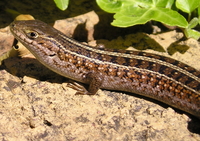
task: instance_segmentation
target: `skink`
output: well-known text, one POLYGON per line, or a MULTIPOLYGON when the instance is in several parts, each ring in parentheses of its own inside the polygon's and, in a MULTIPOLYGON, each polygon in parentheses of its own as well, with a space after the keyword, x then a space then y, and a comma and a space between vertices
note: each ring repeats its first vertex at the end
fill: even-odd
POLYGON ((82 44, 75 40, 66 36, 64 34, 45 23, 38 20, 31 20, 29 21, 15 21, 10 25, 10 29, 15 38, 19 41, 44 65, 48 68, 61 75, 79 82, 84 83, 89 85, 88 89, 85 88, 77 83, 74 83, 69 86, 79 91, 76 94, 95 94, 99 88, 111 90, 123 91, 138 94, 155 99, 182 110, 200 118, 200 72, 189 66, 176 60, 166 57, 158 55, 137 51, 120 50, 112 49, 90 47, 90 46, 82 44))

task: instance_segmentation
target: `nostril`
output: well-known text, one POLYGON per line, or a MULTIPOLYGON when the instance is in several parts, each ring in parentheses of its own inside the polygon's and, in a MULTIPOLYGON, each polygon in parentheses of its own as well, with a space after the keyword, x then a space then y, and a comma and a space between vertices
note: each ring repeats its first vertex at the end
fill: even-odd
POLYGON ((53 57, 57 54, 53 53, 55 54, 51 54, 48 56, 53 57))

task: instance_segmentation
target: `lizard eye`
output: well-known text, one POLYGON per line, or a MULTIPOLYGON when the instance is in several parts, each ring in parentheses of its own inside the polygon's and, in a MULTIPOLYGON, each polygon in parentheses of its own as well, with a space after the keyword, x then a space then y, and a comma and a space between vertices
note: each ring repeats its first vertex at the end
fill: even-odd
POLYGON ((32 31, 28 33, 27 32, 27 36, 30 38, 34 39, 38 37, 38 33, 33 31, 32 31))

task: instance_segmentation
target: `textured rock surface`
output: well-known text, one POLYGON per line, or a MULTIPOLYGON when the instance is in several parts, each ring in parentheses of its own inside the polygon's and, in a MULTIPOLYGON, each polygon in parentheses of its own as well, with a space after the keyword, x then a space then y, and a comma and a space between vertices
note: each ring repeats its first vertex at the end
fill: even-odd
MULTIPOLYGON (((200 140, 200 121, 194 117, 190 117, 179 110, 175 110, 167 105, 161 103, 147 98, 121 92, 99 90, 97 95, 92 96, 84 95, 75 95, 75 91, 67 87, 68 79, 58 75, 46 68, 33 58, 25 58, 20 59, 18 58, 10 58, 4 61, 4 65, 0 68, 0 140, 19 140, 23 141, 30 140, 53 140, 57 141, 72 140, 77 140, 81 141, 86 140, 101 140, 126 141, 130 140, 179 141, 187 140, 194 141, 200 140)), ((97 40, 97 42, 103 43, 108 47, 116 48, 121 47, 125 49, 131 45, 135 47, 145 47, 140 49, 146 49, 146 47, 156 50, 169 52, 172 57, 190 65, 200 70, 199 59, 200 46, 199 42, 191 39, 174 45, 173 43, 183 36, 175 31, 171 31, 162 34, 152 35, 138 33, 116 38, 110 41, 106 40, 97 40)), ((91 40, 94 30, 93 26, 89 26, 87 39, 91 40)), ((60 25, 57 27, 65 26, 70 20, 70 27, 74 27, 72 25, 74 18, 63 21, 64 25, 60 25)), ((96 40, 89 43, 95 45, 96 40)), ((167 56, 167 53, 158 53, 167 56)), ((10 40, 7 45, 11 47, 10 40)), ((71 33, 73 31, 64 31, 71 33)), ((155 50, 151 52, 157 53, 155 50)), ((77 19, 74 23, 77 24, 77 19)), ((10 39, 10 34, 8 33, 10 39)), ((1 47, 0 49, 5 49, 1 47)))

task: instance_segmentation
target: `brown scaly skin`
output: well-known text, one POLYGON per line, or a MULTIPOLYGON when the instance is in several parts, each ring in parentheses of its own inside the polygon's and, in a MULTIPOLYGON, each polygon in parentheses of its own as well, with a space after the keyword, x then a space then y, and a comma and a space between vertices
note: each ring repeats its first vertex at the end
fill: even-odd
POLYGON ((50 26, 38 20, 34 20, 30 21, 15 21, 10 26, 11 31, 17 40, 19 40, 43 65, 61 75, 82 83, 89 84, 88 90, 76 83, 69 85, 78 91, 77 94, 95 94, 99 88, 129 92, 138 94, 158 100, 189 113, 199 118, 200 118, 200 72, 189 66, 173 59, 158 55, 143 52, 111 49, 99 48, 94 48, 80 43, 64 35, 64 34, 50 26))

